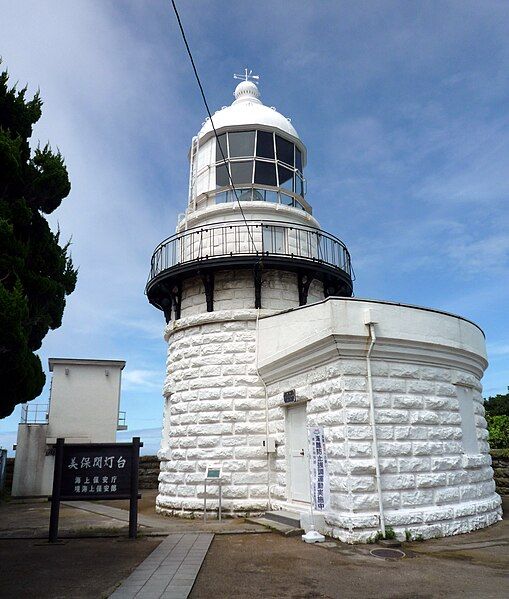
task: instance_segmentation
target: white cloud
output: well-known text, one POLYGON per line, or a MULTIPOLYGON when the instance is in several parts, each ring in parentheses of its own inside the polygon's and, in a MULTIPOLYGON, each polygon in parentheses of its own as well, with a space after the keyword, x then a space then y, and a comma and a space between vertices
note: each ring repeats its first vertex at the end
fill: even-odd
POLYGON ((122 386, 124 390, 138 389, 141 387, 149 390, 153 390, 157 389, 161 391, 162 387, 162 374, 160 371, 137 369, 127 370, 123 372, 122 381, 122 386))

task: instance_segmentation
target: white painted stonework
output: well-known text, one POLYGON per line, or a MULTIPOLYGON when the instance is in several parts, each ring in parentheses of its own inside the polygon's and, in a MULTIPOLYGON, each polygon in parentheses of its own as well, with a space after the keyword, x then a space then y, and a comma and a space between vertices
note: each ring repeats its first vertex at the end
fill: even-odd
MULTIPOLYGON (((462 533, 494 523, 500 518, 500 497, 496 494, 488 447, 480 380, 487 365, 484 335, 476 325, 453 315, 417 307, 341 297, 330 297, 330 282, 320 269, 326 261, 350 275, 347 247, 324 236, 303 191, 295 206, 260 201, 218 202, 216 195, 216 147, 209 121, 192 141, 189 205, 179 224, 175 242, 161 244, 152 261, 152 303, 165 312, 168 347, 160 479, 157 510, 164 514, 191 517, 202 514, 206 464, 222 465, 223 511, 231 515, 255 514, 280 507, 308 514, 306 480, 297 479, 308 454, 305 438, 301 443, 294 427, 302 428, 303 412, 289 414, 293 406, 283 404, 283 392, 295 390, 297 405, 305 407, 305 424, 324 427, 329 467, 330 509, 318 518, 319 531, 348 542, 366 541, 384 526, 392 526, 401 538, 407 530, 424 538, 462 533), (302 307, 297 272, 315 275, 302 307), (261 308, 255 309, 255 270, 261 277, 261 308), (236 269, 235 257, 255 254, 252 263, 236 269), (213 286, 203 270, 214 261, 213 286), (264 269, 264 256, 283 259, 264 269), (266 447, 275 439, 277 451, 267 454, 266 447), (263 239, 263 230, 271 232, 270 244, 263 239)), ((218 133, 247 130, 272 131, 300 149, 305 166, 305 148, 285 116, 261 104, 255 85, 244 81, 235 103, 213 116, 218 133)), ((208 508, 217 509, 216 487, 208 485, 208 508)))
POLYGON ((414 307, 352 299, 330 298, 325 301, 279 314, 262 311, 257 325, 257 311, 248 309, 229 310, 184 317, 168 326, 165 333, 169 344, 164 430, 158 511, 169 514, 191 515, 203 509, 203 475, 207 463, 222 463, 224 480, 223 508, 234 515, 266 511, 270 498, 271 506, 307 511, 306 504, 288 504, 285 420, 290 406, 283 405, 283 392, 295 388, 298 401, 305 402, 308 426, 321 426, 325 429, 331 489, 331 508, 322 521, 321 531, 347 542, 365 541, 381 528, 367 385, 368 330, 364 322, 367 309, 376 322, 377 340, 371 357, 376 429, 385 522, 403 536, 405 530, 425 538, 461 533, 486 526, 500 519, 500 497, 495 493, 480 384, 486 360, 483 334, 475 325, 458 317, 414 307), (262 446, 267 432, 277 440, 277 454, 266 454, 262 446), (256 370, 257 343, 259 369, 263 382, 256 370), (468 429, 469 410, 474 428, 468 429), (473 429, 474 439, 464 438, 473 429))

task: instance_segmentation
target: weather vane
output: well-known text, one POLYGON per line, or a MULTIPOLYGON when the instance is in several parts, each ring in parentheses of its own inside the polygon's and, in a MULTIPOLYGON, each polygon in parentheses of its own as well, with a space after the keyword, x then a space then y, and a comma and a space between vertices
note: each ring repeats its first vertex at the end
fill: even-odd
POLYGON ((243 75, 235 74, 233 75, 234 79, 237 79, 247 81, 251 80, 256 83, 259 81, 260 77, 257 75, 253 75, 251 69, 246 68, 244 69, 244 73, 243 75))

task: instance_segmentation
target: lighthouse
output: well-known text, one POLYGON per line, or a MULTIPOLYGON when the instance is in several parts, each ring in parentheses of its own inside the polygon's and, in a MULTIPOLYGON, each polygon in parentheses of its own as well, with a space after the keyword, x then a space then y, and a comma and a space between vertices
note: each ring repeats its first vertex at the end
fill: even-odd
MULTIPOLYGON (((153 253, 146 291, 149 302, 164 313, 167 354, 159 491, 156 506, 159 513, 191 517, 204 512, 204 480, 210 467, 221 474, 223 511, 234 516, 284 509, 305 519, 312 504, 316 511, 315 525, 321 532, 349 542, 365 541, 392 526, 398 535, 435 536, 455 534, 491 524, 500 518, 500 499, 494 489, 480 381, 487 364, 484 335, 477 325, 456 315, 422 307, 353 298, 352 267, 348 249, 340 239, 322 229, 314 214, 305 179, 307 150, 289 118, 263 103, 257 85, 247 70, 235 90, 233 103, 211 115, 191 142, 188 205, 177 225, 175 234, 160 243, 153 253)), ((208 486, 208 510, 218 508, 217 487, 208 486)))

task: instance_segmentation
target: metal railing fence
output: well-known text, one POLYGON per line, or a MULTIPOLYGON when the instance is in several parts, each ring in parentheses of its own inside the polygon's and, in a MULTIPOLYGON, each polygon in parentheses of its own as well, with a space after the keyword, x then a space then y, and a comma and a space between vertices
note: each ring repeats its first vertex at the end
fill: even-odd
POLYGON ((21 409, 21 424, 47 424, 49 416, 49 404, 22 404, 21 409))
POLYGON ((163 241, 156 249, 152 257, 149 281, 165 270, 179 265, 213 258, 256 255, 279 256, 321 263, 340 269, 352 277, 350 255, 344 243, 333 235, 314 228, 295 224, 271 221, 247 222, 235 221, 186 230, 163 241))

